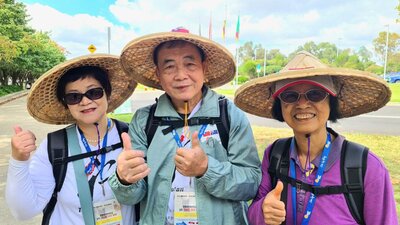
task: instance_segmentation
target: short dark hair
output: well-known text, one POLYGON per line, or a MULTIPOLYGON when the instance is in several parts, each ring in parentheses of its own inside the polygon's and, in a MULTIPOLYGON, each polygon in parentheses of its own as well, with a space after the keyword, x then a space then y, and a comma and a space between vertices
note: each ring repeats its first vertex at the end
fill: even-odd
POLYGON ((57 98, 66 108, 67 106, 63 100, 65 93, 65 88, 68 83, 77 81, 77 80, 86 78, 90 77, 96 79, 100 83, 106 94, 107 98, 109 98, 111 94, 112 89, 107 72, 101 68, 96 66, 83 66, 81 67, 73 68, 69 70, 64 74, 61 77, 57 83, 57 87, 56 92, 57 98))
POLYGON ((206 58, 206 56, 203 49, 198 46, 195 44, 187 41, 181 40, 170 40, 172 41, 168 41, 160 43, 154 50, 153 53, 153 61, 156 66, 157 66, 158 60, 158 54, 160 50, 164 47, 168 49, 179 47, 182 47, 188 44, 195 46, 199 53, 201 57, 201 61, 204 62, 206 58))
MULTIPOLYGON (((329 95, 330 114, 329 115, 328 120, 332 122, 337 122, 338 119, 342 117, 341 116, 339 110, 339 103, 338 98, 331 95, 329 95)), ((275 98, 272 108, 272 117, 277 120, 281 122, 284 122, 284 119, 282 113, 281 105, 281 101, 279 98, 275 98)))

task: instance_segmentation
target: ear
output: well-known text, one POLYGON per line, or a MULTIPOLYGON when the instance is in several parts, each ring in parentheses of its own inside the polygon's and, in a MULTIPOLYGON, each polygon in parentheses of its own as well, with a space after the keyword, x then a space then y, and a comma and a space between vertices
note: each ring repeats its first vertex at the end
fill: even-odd
POLYGON ((204 75, 205 75, 207 70, 208 70, 208 62, 209 61, 205 60, 202 62, 203 70, 204 75))

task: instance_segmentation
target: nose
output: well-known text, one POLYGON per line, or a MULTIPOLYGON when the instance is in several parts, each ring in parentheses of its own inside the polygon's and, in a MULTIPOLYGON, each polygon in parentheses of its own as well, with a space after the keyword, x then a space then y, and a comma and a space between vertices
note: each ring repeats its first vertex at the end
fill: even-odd
POLYGON ((301 93, 297 102, 298 105, 302 105, 310 103, 309 102, 309 101, 306 97, 305 93, 301 93))
POLYGON ((187 78, 188 73, 187 69, 183 66, 178 66, 177 68, 177 72, 175 76, 175 79, 178 80, 182 80, 187 78))
POLYGON ((90 99, 85 95, 84 94, 79 104, 82 105, 86 105, 92 102, 93 100, 90 99))

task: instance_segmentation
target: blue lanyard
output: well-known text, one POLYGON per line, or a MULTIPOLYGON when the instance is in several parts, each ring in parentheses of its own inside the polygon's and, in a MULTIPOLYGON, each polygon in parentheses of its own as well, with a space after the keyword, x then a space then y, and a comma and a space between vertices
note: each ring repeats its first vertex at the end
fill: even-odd
MULTIPOLYGON (((91 152, 91 148, 90 148, 86 138, 85 137, 83 133, 80 129, 78 129, 80 133, 81 137, 81 140, 87 152, 91 152)), ((88 174, 89 174, 93 166, 98 167, 97 163, 95 163, 95 159, 93 155, 90 159, 90 163, 88 165, 85 169, 85 173, 88 174)), ((105 153, 103 154, 101 154, 101 159, 99 172, 100 174, 100 179, 102 182, 103 178, 102 174, 105 163, 105 159, 106 157, 105 153)), ((111 125, 111 121, 112 120, 108 119, 107 126, 107 130, 104 137, 102 146, 103 148, 107 146, 108 132, 109 129, 111 125)))
MULTIPOLYGON (((172 134, 179 148, 180 146, 180 148, 184 147, 181 142, 179 136, 174 128, 172 131, 172 134)), ((200 129, 198 135, 199 140, 200 140, 204 133, 206 129, 207 125, 208 124, 203 124, 200 129)))
MULTIPOLYGON (((321 157, 320 164, 317 171, 317 175, 313 185, 316 186, 320 186, 325 168, 328 160, 329 155, 331 148, 331 138, 329 134, 330 133, 327 133, 327 137, 321 157)), ((315 205, 316 197, 313 193, 310 193, 310 197, 307 204, 306 210, 304 214, 303 219, 301 224, 303 225, 307 225, 309 222, 314 205, 315 205)), ((297 220, 296 205, 296 187, 292 187, 292 201, 293 217, 294 225, 296 225, 297 220)), ((296 178, 296 171, 295 166, 293 160, 290 160, 290 175, 292 178, 296 178)), ((290 147, 291 151, 294 151, 294 138, 292 138, 291 146, 290 147)))

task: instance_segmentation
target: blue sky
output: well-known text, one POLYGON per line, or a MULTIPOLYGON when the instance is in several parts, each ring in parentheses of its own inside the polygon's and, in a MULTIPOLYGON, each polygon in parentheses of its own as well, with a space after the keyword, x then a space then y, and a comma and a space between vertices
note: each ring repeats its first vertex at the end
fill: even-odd
POLYGON ((310 0, 303 1, 293 0, 228 0, 171 0, 167 1, 145 0, 130 1, 126 0, 19 0, 27 5, 28 12, 31 16, 30 25, 37 30, 48 31, 53 39, 69 51, 68 58, 88 54, 87 46, 94 44, 97 48, 97 53, 108 51, 107 27, 111 27, 111 53, 119 55, 126 44, 135 38, 151 33, 167 31, 179 26, 184 26, 197 35, 201 25, 202 35, 208 37, 208 28, 210 17, 212 18, 212 35, 214 40, 224 45, 233 53, 238 45, 234 38, 236 27, 237 18, 240 14, 241 21, 239 45, 249 41, 259 44, 268 49, 279 49, 286 55, 292 52, 307 41, 335 43, 340 49, 349 48, 357 50, 363 45, 373 52, 372 40, 378 36, 379 32, 386 31, 385 25, 389 23, 390 32, 400 33, 400 24, 394 21, 399 17, 395 8, 399 0, 385 0, 381 1, 371 0, 338 0, 332 1, 310 0), (226 41, 222 40, 222 25, 225 17, 227 21, 226 41))

